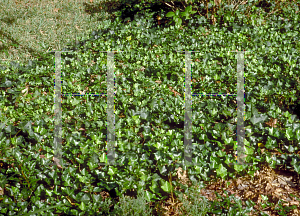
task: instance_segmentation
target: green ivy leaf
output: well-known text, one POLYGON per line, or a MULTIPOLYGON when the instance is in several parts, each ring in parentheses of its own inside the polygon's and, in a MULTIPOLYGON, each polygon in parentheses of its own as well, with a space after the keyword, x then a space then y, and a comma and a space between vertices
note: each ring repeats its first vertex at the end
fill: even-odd
POLYGON ((182 19, 178 17, 174 19, 176 20, 175 21, 178 27, 180 27, 182 23, 182 19))
POLYGON ((289 141, 293 139, 294 137, 293 129, 291 128, 287 128, 286 131, 286 136, 289 141))
POLYGON ((153 194, 149 191, 145 191, 145 196, 144 194, 145 199, 149 202, 154 201, 152 200, 156 198, 154 194, 153 194))
POLYGON ((108 174, 112 176, 113 174, 114 176, 117 171, 117 168, 111 167, 109 167, 108 172, 108 174))
POLYGON ((80 206, 79 204, 79 208, 83 211, 87 210, 86 209, 86 206, 84 202, 81 202, 80 206))
POLYGON ((253 155, 254 153, 255 148, 253 147, 249 147, 245 146, 245 154, 248 155, 253 155))
POLYGON ((47 130, 46 129, 39 126, 37 127, 33 127, 35 132, 36 132, 43 136, 43 135, 47 133, 47 130))
POLYGON ((107 163, 107 157, 106 153, 102 153, 100 157, 99 158, 101 163, 107 163))
MULTIPOLYGON (((240 172, 244 170, 246 166, 244 165, 236 164, 235 163, 234 168, 237 172, 240 172)), ((235 160, 235 162, 236 162, 236 161, 235 160)))
POLYGON ((80 103, 80 100, 78 100, 75 98, 70 100, 72 101, 71 102, 72 106, 74 106, 80 103))
POLYGON ((166 17, 171 17, 175 16, 175 13, 173 12, 168 12, 166 15, 166 17))
POLYGON ((299 143, 300 141, 300 129, 296 129, 296 138, 298 141, 299 143))
POLYGON ((163 185, 160 187, 166 192, 171 192, 171 186, 169 182, 167 181, 165 181, 163 185))
POLYGON ((296 165, 295 163, 293 166, 295 170, 299 175, 300 173, 300 164, 296 165))
POLYGON ((221 179, 225 179, 225 178, 227 175, 227 171, 226 167, 223 166, 223 164, 219 164, 219 166, 216 170, 217 174, 223 178, 221 179))
POLYGON ((267 119, 267 115, 263 114, 257 114, 253 115, 253 117, 251 117, 250 121, 255 125, 263 122, 267 119))

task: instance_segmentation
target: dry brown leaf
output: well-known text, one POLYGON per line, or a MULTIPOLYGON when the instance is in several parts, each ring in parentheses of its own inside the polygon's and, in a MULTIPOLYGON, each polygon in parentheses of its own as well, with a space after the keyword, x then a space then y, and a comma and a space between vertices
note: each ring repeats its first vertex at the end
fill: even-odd
POLYGON ((59 8, 54 8, 53 11, 55 12, 57 12, 61 9, 59 8))
POLYGON ((52 159, 59 169, 62 169, 62 167, 59 163, 60 160, 57 158, 53 157, 52 159))

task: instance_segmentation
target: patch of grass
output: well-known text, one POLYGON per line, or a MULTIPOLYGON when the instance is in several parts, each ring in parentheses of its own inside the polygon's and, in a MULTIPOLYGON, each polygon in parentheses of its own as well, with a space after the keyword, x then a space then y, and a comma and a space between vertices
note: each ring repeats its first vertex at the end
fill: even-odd
POLYGON ((13 61, 27 64, 28 60, 38 59, 42 56, 47 55, 46 51, 53 50, 60 50, 69 44, 73 44, 82 37, 87 37, 92 29, 96 29, 101 22, 106 19, 112 18, 115 14, 109 11, 113 10, 117 4, 112 4, 111 1, 93 0, 88 1, 80 0, 67 0, 51 1, 47 0, 43 1, 36 0, 28 1, 19 1, 3 0, 0 6, 1 15, 0 22, 0 64, 7 63, 13 61))

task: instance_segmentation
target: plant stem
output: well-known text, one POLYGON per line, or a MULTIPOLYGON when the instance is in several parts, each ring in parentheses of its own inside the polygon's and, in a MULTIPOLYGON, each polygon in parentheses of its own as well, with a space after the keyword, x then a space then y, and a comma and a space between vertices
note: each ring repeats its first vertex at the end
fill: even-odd
POLYGON ((172 188, 172 175, 170 171, 170 176, 169 181, 171 188, 171 193, 172 201, 174 204, 174 200, 172 188))

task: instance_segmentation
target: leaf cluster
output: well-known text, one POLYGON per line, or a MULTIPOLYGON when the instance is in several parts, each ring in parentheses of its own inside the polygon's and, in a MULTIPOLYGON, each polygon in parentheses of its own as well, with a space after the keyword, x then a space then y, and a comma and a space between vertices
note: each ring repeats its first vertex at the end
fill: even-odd
MULTIPOLYGON (((194 184, 201 181, 208 182, 216 178, 227 179, 248 174, 252 176, 264 162, 274 167, 284 164, 300 174, 300 168, 298 152, 300 140, 299 116, 290 113, 281 103, 292 104, 299 98, 299 65, 299 26, 297 13, 293 13, 289 21, 274 16, 263 24, 257 18, 248 20, 248 24, 237 17, 228 18, 226 27, 212 26, 202 15, 191 19, 186 28, 156 26, 153 21, 153 13, 146 13, 125 24, 120 24, 122 19, 118 18, 113 22, 105 22, 77 47, 69 47, 63 50, 75 53, 62 53, 62 93, 81 93, 100 94, 106 91, 107 54, 101 51, 114 51, 115 99, 116 163, 123 165, 98 165, 107 161, 106 138, 107 105, 105 96, 62 96, 62 142, 63 167, 52 166, 51 160, 54 156, 53 144, 54 120, 53 106, 55 57, 53 56, 42 62, 31 62, 26 66, 13 63, 0 71, 1 79, 0 94, 1 128, 0 136, 1 152, 1 177, 5 178, 1 186, 5 191, 0 203, 2 215, 20 214, 47 213, 53 214, 96 215, 100 212, 123 214, 125 208, 116 206, 111 210, 111 204, 130 191, 135 191, 135 196, 141 193, 148 204, 166 199, 176 186, 187 191, 176 179, 175 170, 181 167, 188 171, 189 178, 194 184), (234 149, 236 138, 236 101, 234 96, 202 96, 208 93, 224 94, 236 92, 236 53, 231 50, 246 50, 244 63, 245 91, 245 160, 253 166, 229 165, 235 162, 234 149), (193 96, 192 111, 193 137, 192 160, 198 164, 188 167, 183 163, 184 142, 185 82, 185 59, 184 50, 199 51, 192 53, 192 92, 199 95, 193 96), (273 128, 266 123, 271 119, 277 119, 279 125, 273 128), (103 191, 109 192, 112 201, 105 200, 101 195, 103 191), (263 142, 267 152, 258 151, 258 142, 263 142), (281 153, 277 158, 273 151, 281 153)), ((224 202, 233 214, 242 209, 241 202, 231 206, 227 198, 224 202)), ((222 213, 219 203, 211 203, 206 213, 222 213)), ((242 212, 251 211, 251 201, 242 212)), ((148 214, 150 210, 144 207, 138 211, 148 214)), ((173 191, 176 197, 180 197, 180 191, 173 191)))

